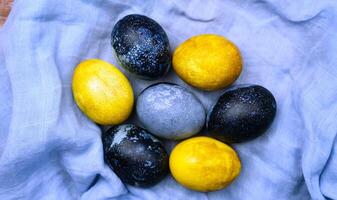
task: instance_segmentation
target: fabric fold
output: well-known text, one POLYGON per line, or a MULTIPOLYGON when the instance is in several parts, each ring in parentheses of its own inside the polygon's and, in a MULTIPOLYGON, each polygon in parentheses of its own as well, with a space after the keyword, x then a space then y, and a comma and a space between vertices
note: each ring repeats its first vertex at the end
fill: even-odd
MULTIPOLYGON (((81 199, 86 200, 125 199, 130 200, 143 199, 147 200, 192 199, 218 200, 229 199, 337 199, 336 144, 337 86, 337 60, 336 1, 277 1, 273 0, 257 1, 223 1, 217 0, 206 3, 202 1, 151 1, 73 0, 56 1, 48 0, 17 0, 0 34, 0 199, 81 199), (110 40, 111 29, 118 19, 132 13, 144 14, 158 21, 167 32, 172 49, 191 36, 203 33, 214 33, 222 35, 234 42, 240 48, 244 62, 243 72, 235 84, 253 83, 262 85, 270 90, 276 98, 278 109, 274 123, 264 135, 250 142, 234 145, 242 162, 242 171, 237 180, 221 191, 202 193, 186 189, 169 176, 154 187, 144 189, 125 185, 104 162, 100 131, 108 127, 100 127, 93 123, 79 110, 72 97, 71 84, 73 70, 80 61, 90 58, 100 58, 120 67, 113 55, 110 40)), ((161 80, 177 83, 190 89, 202 102, 207 110, 222 92, 203 92, 187 85, 170 70, 169 74, 161 80)), ((143 81, 125 73, 131 81, 136 97, 142 89, 157 81, 143 81)), ((139 123, 134 115, 128 122, 139 123)), ((168 142, 168 150, 175 144, 168 142)))

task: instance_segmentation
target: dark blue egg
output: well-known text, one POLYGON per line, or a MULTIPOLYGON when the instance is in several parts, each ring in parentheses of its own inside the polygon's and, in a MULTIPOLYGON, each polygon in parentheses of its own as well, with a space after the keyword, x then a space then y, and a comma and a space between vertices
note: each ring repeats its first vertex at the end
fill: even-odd
POLYGON ((221 141, 229 143, 237 143, 251 140, 263 134, 273 121, 276 114, 276 102, 274 97, 270 91, 263 87, 258 85, 252 85, 248 86, 239 86, 233 89, 228 90, 222 94, 216 103, 209 112, 207 118, 207 128, 210 134, 221 141))
POLYGON ((102 138, 104 150, 105 160, 121 180, 125 183, 135 186, 144 187, 151 186, 157 183, 168 174, 168 155, 161 141, 160 141, 146 130, 134 125, 128 124, 116 126, 111 128, 103 134, 102 138))
POLYGON ((136 75, 141 78, 148 79, 157 79, 163 76, 168 70, 171 64, 171 58, 168 38, 164 30, 157 22, 150 18, 142 15, 134 14, 126 16, 117 22, 113 29, 111 36, 111 43, 118 60, 122 66, 124 68, 131 73, 136 75))

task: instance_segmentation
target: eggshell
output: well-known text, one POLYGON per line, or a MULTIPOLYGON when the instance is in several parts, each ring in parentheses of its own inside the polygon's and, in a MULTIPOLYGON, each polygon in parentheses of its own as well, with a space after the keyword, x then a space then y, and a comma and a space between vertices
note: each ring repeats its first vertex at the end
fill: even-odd
POLYGON ((163 146, 162 142, 145 130, 135 125, 127 124, 125 125, 116 126, 111 128, 103 134, 103 139, 104 153, 106 161, 121 180, 125 183, 135 186, 144 187, 151 186, 157 183, 168 174, 168 155, 163 146))
POLYGON ((239 158, 234 149, 227 145, 215 139, 207 137, 193 137, 182 142, 175 146, 175 147, 171 153, 169 161, 170 168, 172 175, 177 182, 190 189, 205 192, 219 190, 224 188, 232 182, 239 174, 241 170, 241 163, 239 158))
POLYGON ((150 86, 144 90, 142 92, 139 96, 137 102, 136 109, 139 120, 144 126, 147 129, 158 137, 177 140, 189 137, 199 132, 204 126, 206 116, 204 108, 200 101, 196 97, 195 95, 185 88, 176 84, 166 83, 159 83, 150 86))
POLYGON ((156 79, 162 77, 168 70, 171 64, 171 60, 169 42, 168 38, 164 30, 157 22, 150 18, 142 15, 133 14, 126 16, 117 22, 113 29, 111 36, 111 43, 117 58, 122 66, 131 73, 143 79, 156 79))
POLYGON ((210 111, 207 118, 207 128, 211 135, 222 141, 230 143, 236 143, 251 140, 263 134, 272 123, 276 114, 276 100, 270 91, 263 87, 258 85, 251 85, 247 86, 239 86, 223 93, 210 111))

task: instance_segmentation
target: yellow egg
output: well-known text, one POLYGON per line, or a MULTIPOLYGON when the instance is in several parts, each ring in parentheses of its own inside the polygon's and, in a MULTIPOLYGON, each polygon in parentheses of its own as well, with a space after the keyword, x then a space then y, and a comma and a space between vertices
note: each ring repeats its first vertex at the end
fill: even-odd
POLYGON ((239 49, 230 41, 220 35, 210 34, 202 34, 190 38, 178 46, 173 55, 173 67, 178 76, 187 83, 197 88, 209 91, 221 89, 233 83, 239 76, 242 70, 242 60, 239 49))
POLYGON ((190 189, 204 192, 222 189, 232 182, 240 173, 241 165, 240 161, 235 151, 227 145, 214 139, 206 137, 197 137, 188 139, 178 144, 173 150, 170 156, 169 163, 170 169, 173 176, 180 184, 190 189))
POLYGON ((111 64, 102 60, 96 59, 90 59, 82 62, 78 65, 74 71, 72 83, 73 96, 78 106, 90 119, 99 124, 106 125, 116 125, 121 123, 127 119, 132 111, 134 100, 133 90, 130 83, 126 77, 118 68, 111 64))

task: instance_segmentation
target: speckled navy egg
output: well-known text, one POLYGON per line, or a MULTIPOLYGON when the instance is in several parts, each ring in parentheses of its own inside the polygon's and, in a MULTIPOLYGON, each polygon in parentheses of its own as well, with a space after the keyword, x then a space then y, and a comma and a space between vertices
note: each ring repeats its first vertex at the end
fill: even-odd
POLYGON ((135 186, 144 187, 151 186, 157 183, 168 174, 168 155, 164 148, 162 142, 152 135, 146 130, 137 126, 129 124, 117 126, 111 128, 103 134, 102 138, 104 149, 105 160, 117 175, 124 183, 135 186))
POLYGON ((210 134, 221 141, 229 143, 237 143, 247 141, 255 138, 263 134, 272 123, 276 114, 276 102, 274 97, 270 91, 263 87, 258 85, 248 85, 244 86, 238 86, 227 91, 222 94, 216 103, 209 112, 207 118, 207 128, 210 134))
POLYGON ((169 42, 168 38, 164 30, 157 22, 150 18, 142 15, 133 14, 126 16, 117 22, 113 29, 111 36, 111 43, 118 60, 123 67, 124 68, 131 73, 136 75, 141 78, 148 79, 156 79, 162 77, 168 70, 171 64, 171 60, 169 42))
POLYGON ((199 132, 203 127, 205 122, 206 114, 203 106, 193 93, 181 86, 169 83, 159 83, 152 85, 142 91, 137 100, 136 111, 140 122, 152 133, 159 137, 177 140, 189 137, 199 132))

